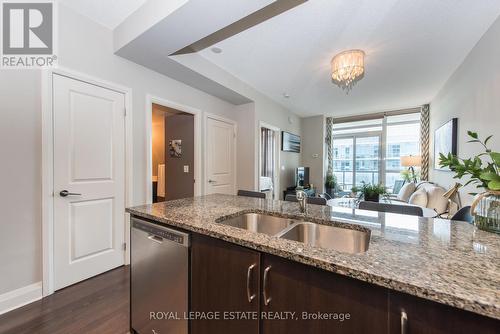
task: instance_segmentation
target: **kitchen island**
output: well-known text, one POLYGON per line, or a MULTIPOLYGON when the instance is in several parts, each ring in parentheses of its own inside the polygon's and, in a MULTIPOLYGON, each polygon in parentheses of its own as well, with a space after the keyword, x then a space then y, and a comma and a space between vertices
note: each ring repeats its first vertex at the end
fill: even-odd
MULTIPOLYGON (((315 286, 308 294, 312 299, 318 291, 333 298, 342 293, 338 291, 327 291, 330 286, 338 286, 352 292, 352 303, 341 303, 347 310, 337 309, 337 313, 366 306, 373 316, 365 319, 358 318, 358 322, 366 320, 373 332, 397 332, 418 323, 429 322, 429 332, 466 331, 468 326, 475 326, 487 332, 500 325, 500 236, 478 230, 468 223, 342 208, 309 205, 307 215, 301 214, 297 203, 259 199, 218 194, 134 207, 126 210, 133 216, 140 217, 160 225, 179 229, 192 233, 191 267, 192 309, 210 296, 197 297, 195 292, 210 290, 207 280, 211 268, 195 268, 196 263, 217 265, 216 256, 224 256, 236 246, 235 256, 242 259, 249 253, 249 261, 256 264, 254 273, 244 265, 245 273, 249 277, 246 286, 249 305, 255 297, 258 311, 280 303, 275 291, 266 291, 266 275, 275 279, 272 288, 290 283, 280 279, 279 269, 284 269, 283 278, 305 279, 297 286, 307 289, 307 281, 315 286), (358 253, 348 253, 309 245, 223 224, 224 220, 244 213, 258 213, 368 232, 370 237, 367 251, 358 253), (210 253, 212 249, 218 249, 200 263, 197 258, 210 253), (331 278, 332 284, 325 287, 315 281, 327 281, 331 278), (202 286, 196 286, 201 274, 205 276, 202 286), (382 321, 370 323, 375 318, 386 318, 382 321), (304 278, 301 273, 309 271, 310 275, 304 278), (193 274, 199 269, 200 275, 193 274)), ((301 297, 297 295, 286 305, 280 305, 279 310, 285 312, 289 309, 300 310, 301 297)), ((273 322, 267 327, 276 329, 287 327, 285 321, 273 322)), ((266 321, 259 319, 255 327, 266 332, 266 321)), ((232 264, 229 254, 220 264, 232 264)), ((217 270, 224 278, 224 268, 220 266, 217 270)), ((233 321, 232 330, 238 330, 237 323, 233 321)), ((253 332, 252 326, 245 326, 249 333, 253 332)), ((299 328, 301 326, 288 324, 289 328, 299 328)), ((294 295, 295 290, 282 293, 294 295)), ((213 288, 225 289, 214 284, 213 288)), ((190 328, 196 332, 196 324, 190 328)), ((288 328, 282 333, 291 333, 288 328)), ((229 292, 233 287, 226 285, 229 292)), ((349 292, 341 298, 348 298, 349 292)))

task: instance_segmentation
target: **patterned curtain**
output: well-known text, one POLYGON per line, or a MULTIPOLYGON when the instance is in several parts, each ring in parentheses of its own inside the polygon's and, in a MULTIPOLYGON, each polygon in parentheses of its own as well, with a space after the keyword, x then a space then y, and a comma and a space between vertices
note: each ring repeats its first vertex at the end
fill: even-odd
POLYGON ((261 176, 269 177, 274 180, 275 153, 274 146, 274 138, 275 134, 273 130, 261 127, 261 155, 262 153, 261 160, 261 176))
POLYGON ((327 175, 333 174, 333 118, 331 117, 327 117, 326 120, 326 130, 325 141, 327 153, 327 175))
POLYGON ((421 133, 420 135, 421 159, 422 164, 421 169, 421 181, 428 181, 429 175, 429 156, 430 154, 429 149, 430 113, 430 108, 429 103, 421 107, 420 129, 421 133))

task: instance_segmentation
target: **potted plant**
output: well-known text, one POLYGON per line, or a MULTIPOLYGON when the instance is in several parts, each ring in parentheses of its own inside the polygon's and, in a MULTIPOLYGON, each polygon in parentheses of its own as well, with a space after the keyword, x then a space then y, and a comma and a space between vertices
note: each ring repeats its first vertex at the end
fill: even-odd
POLYGON ((380 195, 384 195, 386 194, 386 190, 384 186, 380 184, 368 184, 363 182, 361 187, 360 190, 360 197, 362 196, 366 202, 367 201, 378 202, 380 197, 380 195))
POLYGON ((464 185, 473 184, 478 188, 485 189, 480 193, 470 193, 476 196, 471 206, 471 213, 474 217, 474 224, 480 229, 500 234, 500 153, 492 151, 487 145, 492 136, 488 136, 484 141, 480 140, 477 132, 468 131, 469 143, 478 143, 483 147, 484 151, 471 158, 466 159, 462 159, 449 153, 448 155, 440 154, 440 158, 439 163, 441 167, 448 167, 451 171, 455 173, 454 178, 460 179, 466 175, 470 178, 464 185))
POLYGON ((350 197, 354 197, 352 198, 358 197, 358 193, 360 190, 360 188, 356 186, 353 186, 351 189, 350 197))
POLYGON ((335 174, 329 173, 326 175, 325 184, 325 188, 326 192, 331 198, 335 198, 334 197, 335 190, 337 186, 337 182, 335 174))

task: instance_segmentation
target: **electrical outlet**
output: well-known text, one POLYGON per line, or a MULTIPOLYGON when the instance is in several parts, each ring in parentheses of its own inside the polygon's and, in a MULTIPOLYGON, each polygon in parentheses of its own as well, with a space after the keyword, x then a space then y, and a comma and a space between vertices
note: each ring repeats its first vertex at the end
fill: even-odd
POLYGON ((189 165, 184 165, 184 173, 189 173, 189 165))

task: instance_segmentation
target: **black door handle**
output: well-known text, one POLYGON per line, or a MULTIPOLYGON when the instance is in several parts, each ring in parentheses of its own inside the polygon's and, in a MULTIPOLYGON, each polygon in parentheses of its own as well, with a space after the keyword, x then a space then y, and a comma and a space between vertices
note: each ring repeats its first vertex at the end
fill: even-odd
POLYGON ((61 190, 59 194, 61 197, 74 196, 81 196, 81 193, 71 193, 67 190, 63 190, 62 191, 61 190))

